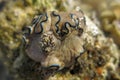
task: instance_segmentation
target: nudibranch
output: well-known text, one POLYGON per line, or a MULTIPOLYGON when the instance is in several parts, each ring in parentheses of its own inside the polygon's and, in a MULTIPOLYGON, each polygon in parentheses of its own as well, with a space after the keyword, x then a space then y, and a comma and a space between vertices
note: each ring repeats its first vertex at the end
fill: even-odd
POLYGON ((32 21, 30 26, 26 27, 24 34, 24 36, 23 36, 26 43, 26 52, 29 57, 33 60, 37 62, 40 62, 43 67, 56 67, 60 69, 65 68, 63 67, 68 67, 72 65, 73 62, 74 64, 75 58, 79 56, 81 51, 83 51, 83 41, 82 36, 85 30, 86 23, 84 15, 82 11, 66 12, 59 12, 51 11, 53 12, 49 12, 41 14, 35 17, 32 21))

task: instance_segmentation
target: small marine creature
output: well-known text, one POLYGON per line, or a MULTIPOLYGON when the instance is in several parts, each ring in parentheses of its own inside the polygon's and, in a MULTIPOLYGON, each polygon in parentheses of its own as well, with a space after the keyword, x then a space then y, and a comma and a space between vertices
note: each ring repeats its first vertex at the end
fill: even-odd
POLYGON ((29 57, 33 60, 39 62, 40 62, 43 67, 52 68, 50 67, 55 67, 59 69, 63 69, 62 68, 71 66, 74 62, 76 57, 78 57, 83 50, 83 46, 84 42, 83 43, 82 35, 84 32, 85 26, 86 26, 85 22, 85 18, 83 12, 81 11, 76 12, 78 11, 72 12, 58 12, 52 11, 54 12, 50 12, 39 15, 33 19, 32 24, 28 27, 26 29, 27 32, 24 33, 24 37, 26 44, 26 52, 29 57))

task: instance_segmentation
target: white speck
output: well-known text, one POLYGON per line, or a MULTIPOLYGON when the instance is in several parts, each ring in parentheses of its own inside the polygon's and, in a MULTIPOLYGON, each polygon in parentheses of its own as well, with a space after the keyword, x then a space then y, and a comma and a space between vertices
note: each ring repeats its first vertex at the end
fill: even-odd
POLYGON ((86 16, 85 15, 86 20, 86 24, 88 28, 89 26, 88 31, 90 31, 91 32, 93 36, 95 36, 103 32, 100 32, 100 31, 96 25, 86 16))

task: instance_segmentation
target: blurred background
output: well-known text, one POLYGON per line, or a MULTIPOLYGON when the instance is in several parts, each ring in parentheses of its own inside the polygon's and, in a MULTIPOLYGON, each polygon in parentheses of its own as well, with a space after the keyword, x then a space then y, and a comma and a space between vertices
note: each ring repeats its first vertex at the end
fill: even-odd
MULTIPOLYGON (((22 43, 23 43, 22 38, 22 31, 23 27, 28 26, 31 22, 34 16, 43 12, 50 11, 71 11, 76 9, 76 7, 80 7, 85 14, 97 25, 99 29, 101 29, 106 37, 109 37, 113 39, 117 46, 120 52, 120 0, 0 0, 0 80, 22 80, 18 73, 20 72, 16 72, 16 68, 18 68, 21 64, 17 63, 21 60, 21 57, 18 56, 23 54, 20 53, 24 53, 22 43)), ((117 70, 120 70, 120 61, 119 64, 119 69, 117 70)), ((118 73, 120 77, 120 72, 120 71, 118 71, 119 73, 118 73)))

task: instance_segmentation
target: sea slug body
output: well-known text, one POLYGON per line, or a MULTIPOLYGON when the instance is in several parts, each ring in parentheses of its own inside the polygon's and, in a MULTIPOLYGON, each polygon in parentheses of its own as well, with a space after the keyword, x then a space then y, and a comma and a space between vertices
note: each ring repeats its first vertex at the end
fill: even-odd
POLYGON ((85 22, 85 18, 83 13, 78 11, 70 12, 58 12, 52 11, 54 12, 51 12, 39 15, 33 19, 32 24, 26 29, 29 29, 27 33, 29 35, 24 35, 25 39, 26 42, 27 40, 27 44, 25 45, 29 45, 26 48, 26 52, 29 57, 33 60, 39 62, 40 62, 43 67, 57 66, 60 68, 67 67, 65 66, 70 66, 74 61, 74 60, 79 54, 83 48, 82 49, 83 44, 82 35, 84 32, 86 24, 85 22))

